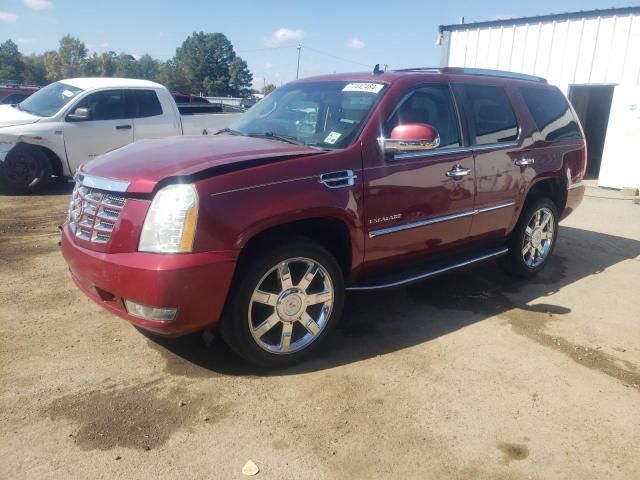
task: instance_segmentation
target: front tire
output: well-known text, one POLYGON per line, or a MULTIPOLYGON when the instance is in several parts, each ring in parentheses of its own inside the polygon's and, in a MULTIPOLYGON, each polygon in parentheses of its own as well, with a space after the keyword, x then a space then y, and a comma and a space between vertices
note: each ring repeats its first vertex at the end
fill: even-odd
POLYGON ((27 194, 32 193, 44 187, 50 182, 52 171, 50 162, 46 155, 40 150, 30 145, 19 144, 9 152, 4 162, 0 163, 0 190, 4 192, 18 194, 27 194))
POLYGON ((558 229, 558 215, 556 205, 548 198, 539 198, 529 203, 521 215, 509 241, 509 252, 505 257, 501 258, 499 263, 510 273, 525 278, 533 277, 541 271, 547 264, 555 247, 558 229))
POLYGON ((221 327, 221 333, 231 348, 250 363, 263 368, 280 368, 294 364, 309 356, 321 343, 333 328, 341 315, 344 301, 344 281, 342 271, 335 258, 324 248, 310 241, 301 240, 282 245, 254 259, 240 272, 233 288, 221 327))

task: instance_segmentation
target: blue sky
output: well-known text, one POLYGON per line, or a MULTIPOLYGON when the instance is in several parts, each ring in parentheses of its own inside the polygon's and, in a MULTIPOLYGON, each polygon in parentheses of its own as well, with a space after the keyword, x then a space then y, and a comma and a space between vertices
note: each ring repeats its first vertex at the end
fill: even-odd
POLYGON ((17 42, 22 52, 27 53, 57 49, 59 38, 68 33, 81 38, 92 51, 100 52, 110 50, 138 55, 146 53, 163 60, 173 56, 176 48, 192 31, 222 32, 230 39, 239 55, 245 59, 254 75, 254 83, 259 89, 264 81, 278 85, 295 78, 297 53, 296 46, 302 43, 301 76, 335 72, 369 70, 375 63, 388 64, 393 68, 439 65, 440 48, 435 45, 438 25, 456 23, 461 15, 467 22, 601 8, 629 6, 629 1, 565 0, 557 1, 545 0, 523 3, 502 0, 429 2, 424 0, 370 1, 281 1, 273 0, 251 1, 207 1, 185 0, 180 1, 92 0, 0 0, 0 42, 10 38, 17 42))

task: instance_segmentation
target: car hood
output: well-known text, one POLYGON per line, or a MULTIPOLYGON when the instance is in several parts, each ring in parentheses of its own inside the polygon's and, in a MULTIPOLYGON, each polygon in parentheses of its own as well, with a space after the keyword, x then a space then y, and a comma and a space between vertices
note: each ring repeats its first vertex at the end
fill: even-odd
POLYGON ((242 136, 220 135, 221 136, 176 137, 151 140, 141 140, 98 157, 84 164, 80 171, 85 174, 130 183, 126 192, 139 193, 151 193, 160 181, 172 177, 182 177, 195 175, 204 171, 210 171, 212 175, 252 165, 255 160, 266 161, 324 153, 320 150, 302 145, 295 145, 269 139, 242 136))
POLYGON ((41 117, 30 114, 10 105, 0 105, 0 128, 5 127, 24 125, 38 122, 41 117))

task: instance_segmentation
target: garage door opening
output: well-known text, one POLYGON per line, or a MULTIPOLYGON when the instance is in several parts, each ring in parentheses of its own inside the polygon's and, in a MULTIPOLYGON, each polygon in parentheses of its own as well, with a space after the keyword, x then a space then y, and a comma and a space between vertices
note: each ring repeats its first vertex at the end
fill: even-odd
POLYGON ((614 89, 615 85, 572 85, 569 89, 569 98, 576 112, 584 130, 587 142, 588 160, 586 179, 598 179, 606 135, 614 89))

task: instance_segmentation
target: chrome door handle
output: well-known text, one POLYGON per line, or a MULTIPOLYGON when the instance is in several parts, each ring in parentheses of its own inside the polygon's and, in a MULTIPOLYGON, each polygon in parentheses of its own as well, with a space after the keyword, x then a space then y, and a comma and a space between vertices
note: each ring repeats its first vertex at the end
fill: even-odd
POLYGON ((533 158, 524 158, 520 159, 516 159, 514 162, 516 166, 523 167, 532 165, 536 162, 533 158))
POLYGON ((446 172, 446 176, 451 177, 459 177, 466 176, 470 174, 471 170, 470 168, 464 168, 459 165, 457 165, 450 170, 446 172))

